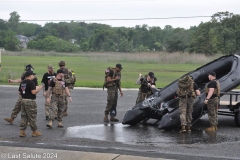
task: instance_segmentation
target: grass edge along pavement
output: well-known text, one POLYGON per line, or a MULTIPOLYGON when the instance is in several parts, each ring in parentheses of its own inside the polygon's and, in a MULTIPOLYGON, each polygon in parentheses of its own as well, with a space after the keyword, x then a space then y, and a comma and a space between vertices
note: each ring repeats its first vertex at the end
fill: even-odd
MULTIPOLYGON (((62 60, 66 60, 66 67, 72 69, 75 73, 77 80, 75 87, 84 87, 101 88, 103 84, 104 78, 104 72, 107 67, 115 67, 116 63, 121 63, 123 67, 122 74, 122 88, 136 88, 140 87, 136 83, 139 73, 146 74, 150 71, 154 72, 157 79, 157 87, 161 88, 167 85, 180 77, 185 74, 203 65, 199 63, 179 63, 183 61, 183 60, 178 63, 173 63, 180 55, 181 57, 192 56, 190 55, 177 53, 175 57, 172 55, 167 59, 165 54, 161 60, 165 58, 168 63, 164 63, 156 61, 151 61, 160 57, 157 53, 155 54, 148 54, 153 57, 143 57, 143 59, 137 58, 140 56, 144 56, 149 53, 132 54, 134 53, 88 53, 70 54, 42 55, 35 54, 31 55, 26 54, 14 55, 9 55, 6 53, 2 55, 2 70, 0 73, 0 84, 8 84, 7 79, 18 79, 24 71, 24 64, 32 64, 34 68, 34 72, 36 73, 38 78, 39 84, 44 73, 47 72, 47 65, 52 63, 55 68, 55 72, 58 68, 58 62, 62 60), (173 62, 170 62, 172 58, 173 62), (144 62, 144 58, 146 59, 144 62)), ((197 59, 195 54, 193 58, 197 59)), ((208 61, 210 59, 208 56, 208 61)), ((212 57, 211 59, 216 58, 212 57)))

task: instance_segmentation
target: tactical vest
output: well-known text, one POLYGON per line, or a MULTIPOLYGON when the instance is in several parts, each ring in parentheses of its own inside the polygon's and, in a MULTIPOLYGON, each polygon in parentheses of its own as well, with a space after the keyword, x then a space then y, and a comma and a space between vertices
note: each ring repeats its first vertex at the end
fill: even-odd
POLYGON ((52 93, 54 94, 61 95, 66 95, 65 89, 66 85, 65 87, 65 81, 58 81, 55 77, 53 80, 55 84, 55 88, 54 86, 53 89, 52 93))
POLYGON ((142 91, 140 92, 146 93, 151 92, 151 90, 149 86, 148 87, 148 83, 152 84, 151 85, 154 83, 150 82, 148 82, 147 79, 147 75, 145 75, 141 83, 141 85, 139 89, 142 91))
POLYGON ((192 97, 196 97, 196 94, 194 90, 194 82, 191 77, 187 76, 185 77, 184 77, 180 79, 179 78, 178 84, 178 88, 176 94, 177 92, 178 97, 183 98, 192 97))
MULTIPOLYGON (((216 95, 218 98, 220 95, 220 84, 217 80, 213 80, 216 81, 217 85, 217 87, 218 88, 214 89, 213 95, 216 95)), ((209 93, 209 89, 210 88, 206 87, 205 92, 206 93, 208 94, 209 93)), ((208 85, 210 83, 209 81, 208 85)))
MULTIPOLYGON (((104 86, 107 88, 112 86, 116 86, 117 84, 114 82, 107 82, 107 77, 109 76, 110 72, 109 70, 109 73, 105 75, 105 79, 104 86)), ((119 73, 119 77, 121 77, 121 72, 117 73, 117 72, 115 68, 110 68, 109 66, 109 69, 113 71, 113 76, 110 78, 114 79, 119 73)), ((120 86, 120 79, 119 81, 118 79, 119 82, 116 83, 119 83, 120 86)))

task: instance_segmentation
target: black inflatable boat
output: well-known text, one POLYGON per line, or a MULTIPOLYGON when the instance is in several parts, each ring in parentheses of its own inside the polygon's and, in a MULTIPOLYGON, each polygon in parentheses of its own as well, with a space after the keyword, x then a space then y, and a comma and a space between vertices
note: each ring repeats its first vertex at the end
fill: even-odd
POLYGON ((205 86, 209 81, 208 76, 208 72, 215 71, 217 76, 216 78, 220 83, 221 88, 221 92, 226 92, 230 91, 235 88, 240 84, 240 56, 236 55, 230 55, 226 56, 223 56, 199 68, 184 75, 170 84, 160 90, 156 90, 152 96, 140 103, 133 107, 131 110, 127 111, 122 121, 122 124, 135 125, 141 122, 147 121, 150 119, 154 119, 156 120, 155 124, 158 125, 158 129, 172 129, 180 127, 180 120, 178 108, 178 98, 176 97, 177 83, 179 79, 187 75, 191 75, 201 91, 201 95, 197 97, 194 104, 193 117, 193 123, 200 118, 201 118, 204 113, 205 86))

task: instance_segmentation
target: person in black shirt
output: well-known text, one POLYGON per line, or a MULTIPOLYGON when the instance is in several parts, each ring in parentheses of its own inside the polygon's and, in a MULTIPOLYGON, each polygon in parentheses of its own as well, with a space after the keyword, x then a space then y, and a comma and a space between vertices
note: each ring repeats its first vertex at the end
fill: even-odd
MULTIPOLYGON (((20 112, 21 110, 21 104, 22 98, 20 94, 19 97, 15 105, 13 111, 12 109, 11 117, 9 118, 5 118, 3 119, 11 124, 13 124, 14 119, 15 119, 20 112)), ((34 69, 32 65, 31 64, 27 64, 29 65, 26 65, 26 68, 24 73, 22 74, 20 79, 13 80, 11 79, 8 80, 9 83, 21 83, 25 78, 25 72, 30 70, 33 71, 34 69)), ((32 80, 36 85, 36 86, 38 85, 37 78, 35 75, 34 78, 32 80)))
POLYGON ((218 112, 217 108, 218 110, 219 98, 218 98, 220 95, 220 84, 217 80, 216 82, 216 73, 214 71, 210 71, 212 72, 209 72, 208 77, 210 81, 207 86, 205 90, 206 95, 206 99, 205 99, 204 103, 207 104, 208 115, 209 119, 210 127, 206 128, 206 131, 215 131, 217 130, 218 120, 218 116, 217 118, 218 112))
POLYGON ((37 111, 36 98, 36 94, 42 89, 44 85, 39 86, 36 90, 36 84, 31 80, 35 77, 32 75, 34 75, 33 71, 30 70, 25 73, 25 80, 23 80, 20 84, 19 89, 19 93, 22 97, 21 108, 21 117, 20 132, 19 136, 21 137, 25 137, 26 135, 25 130, 27 127, 27 123, 30 122, 30 126, 32 131, 32 137, 41 136, 41 133, 37 131, 36 121, 37 111))
POLYGON ((149 72, 147 76, 146 74, 145 77, 142 77, 142 74, 139 74, 139 77, 136 83, 139 85, 141 85, 139 89, 138 96, 136 100, 136 104, 141 102, 145 100, 145 99, 149 97, 153 94, 151 88, 155 88, 156 84, 155 81, 156 83, 156 77, 155 79, 154 74, 153 72, 149 72))
MULTIPOLYGON (((50 64, 47 66, 48 72, 46 72, 43 76, 41 83, 44 83, 45 85, 45 87, 43 89, 43 95, 45 98, 45 110, 46 120, 48 120, 49 116, 49 103, 47 103, 47 93, 49 85, 51 80, 56 77, 56 73, 54 71, 54 67, 50 64)), ((57 113, 54 114, 56 114, 55 118, 57 115, 57 113)), ((51 94, 50 97, 51 99, 51 94)))

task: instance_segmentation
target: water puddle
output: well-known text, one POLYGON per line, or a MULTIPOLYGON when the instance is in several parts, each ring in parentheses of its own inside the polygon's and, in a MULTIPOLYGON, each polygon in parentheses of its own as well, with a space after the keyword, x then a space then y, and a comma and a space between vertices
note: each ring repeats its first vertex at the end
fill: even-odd
POLYGON ((200 130, 194 130, 190 133, 185 133, 179 134, 178 131, 166 131, 160 130, 155 126, 144 125, 140 124, 135 126, 131 126, 123 125, 120 123, 109 123, 107 124, 92 125, 84 126, 76 126, 67 128, 66 133, 65 131, 65 136, 69 137, 80 138, 84 138, 88 139, 104 141, 119 142, 127 144, 134 144, 145 145, 160 146, 176 144, 213 144, 217 143, 230 142, 239 141, 240 139, 215 132, 207 132, 200 130))

